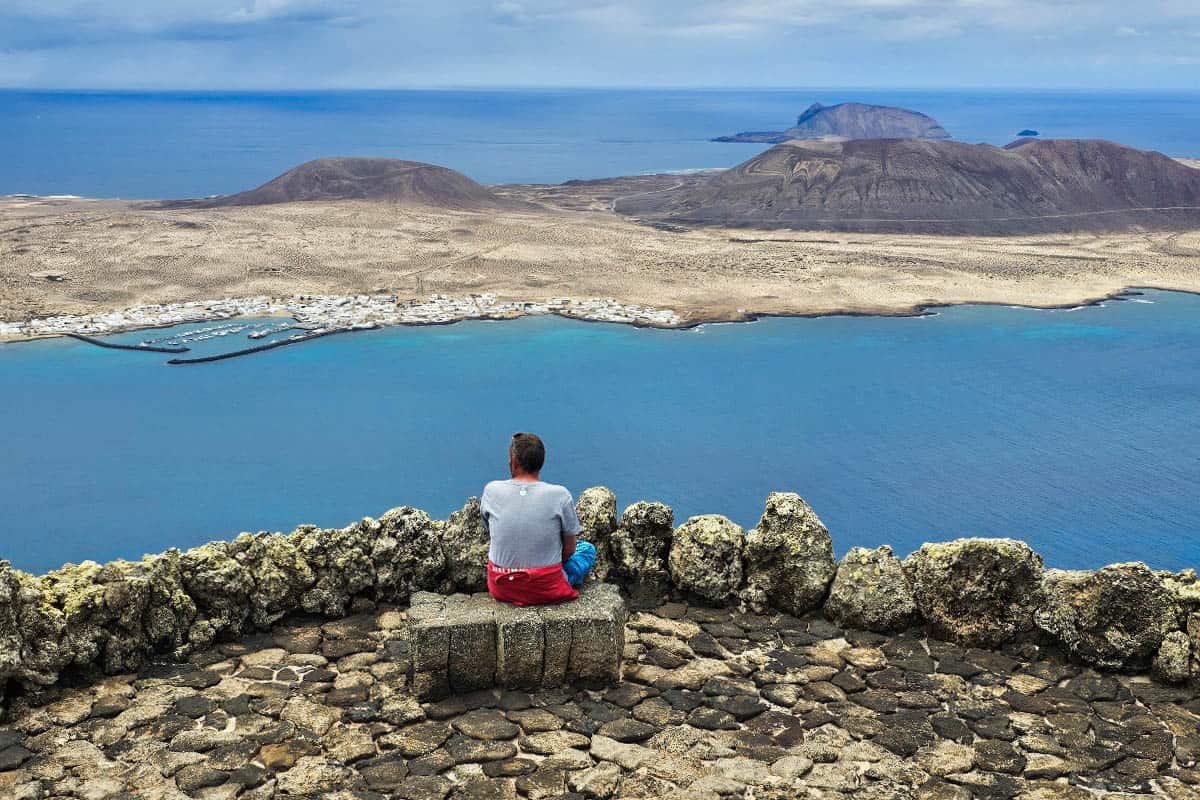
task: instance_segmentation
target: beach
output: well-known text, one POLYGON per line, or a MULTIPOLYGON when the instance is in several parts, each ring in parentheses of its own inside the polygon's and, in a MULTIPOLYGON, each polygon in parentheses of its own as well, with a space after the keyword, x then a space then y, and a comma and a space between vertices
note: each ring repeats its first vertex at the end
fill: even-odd
MULTIPOLYGON (((1200 231, 994 237, 832 233, 720 228, 664 230, 636 223, 611 211, 621 198, 670 186, 678 176, 651 176, 589 183, 498 187, 502 194, 531 203, 528 210, 477 213, 364 201, 297 203, 224 209, 168 208, 145 202, 67 198, 11 197, 0 199, 0 321, 13 323, 62 315, 90 315, 169 304, 218 305, 195 320, 264 313, 293 314, 302 297, 317 297, 336 310, 341 299, 369 297, 393 308, 428 307, 436 294, 460 310, 447 317, 433 308, 426 319, 375 316, 378 324, 444 322, 474 317, 480 295, 491 295, 499 317, 554 311, 553 304, 578 306, 577 318, 671 326, 744 319, 757 315, 908 314, 938 304, 982 303, 1056 307, 1098 300, 1135 286, 1200 292, 1200 231)), ((117 330, 180 321, 170 318, 113 326, 117 330)), ((334 318, 314 313, 308 321, 318 326, 334 318)), ((29 338, 7 327, 6 339, 29 338)))

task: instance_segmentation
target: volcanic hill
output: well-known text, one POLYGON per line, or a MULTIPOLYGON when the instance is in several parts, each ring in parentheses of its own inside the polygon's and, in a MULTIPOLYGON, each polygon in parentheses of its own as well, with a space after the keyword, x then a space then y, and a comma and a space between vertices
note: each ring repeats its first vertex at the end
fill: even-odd
POLYGON ((848 102, 828 107, 815 102, 798 117, 796 125, 784 131, 745 132, 713 139, 719 142, 781 143, 794 139, 814 139, 831 138, 854 139, 906 138, 939 140, 950 138, 950 134, 928 115, 902 108, 848 102))
POLYGON ((487 187, 454 170, 420 162, 384 158, 339 157, 318 159, 301 164, 257 188, 236 194, 189 202, 191 206, 214 207, 261 205, 307 201, 375 200, 456 210, 512 208, 517 203, 500 198, 487 187))
POLYGON ((709 225, 918 233, 1017 234, 1043 232, 1197 227, 1200 223, 1200 172, 1161 154, 1097 140, 1018 140, 1001 149, 990 145, 906 139, 881 139, 838 142, 788 141, 729 170, 680 182, 668 189, 622 198, 613 209, 652 224, 709 225))

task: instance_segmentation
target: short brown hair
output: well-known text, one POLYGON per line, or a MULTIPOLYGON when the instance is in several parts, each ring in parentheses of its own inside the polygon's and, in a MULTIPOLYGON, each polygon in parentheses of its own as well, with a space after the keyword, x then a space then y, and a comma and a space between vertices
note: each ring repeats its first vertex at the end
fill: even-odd
POLYGON ((513 433, 510 451, 520 468, 527 473, 536 473, 542 468, 545 458, 545 450, 543 442, 536 434, 523 432, 513 433))

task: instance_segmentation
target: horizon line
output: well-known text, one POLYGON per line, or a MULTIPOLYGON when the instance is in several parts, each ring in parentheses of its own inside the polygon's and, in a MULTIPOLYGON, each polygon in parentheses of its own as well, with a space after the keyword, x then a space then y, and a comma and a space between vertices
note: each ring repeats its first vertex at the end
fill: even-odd
POLYGON ((0 85, 1 92, 62 93, 238 93, 253 94, 292 93, 461 91, 493 91, 498 92, 521 91, 758 91, 765 92, 860 91, 999 92, 1014 91, 1043 93, 1066 92, 1091 92, 1107 94, 1138 93, 1185 94, 1200 94, 1200 88, 1062 86, 1045 86, 997 85, 993 86, 915 85, 730 85, 672 85, 650 86, 587 84, 550 85, 546 84, 430 84, 409 86, 377 87, 158 87, 16 86, 0 85))

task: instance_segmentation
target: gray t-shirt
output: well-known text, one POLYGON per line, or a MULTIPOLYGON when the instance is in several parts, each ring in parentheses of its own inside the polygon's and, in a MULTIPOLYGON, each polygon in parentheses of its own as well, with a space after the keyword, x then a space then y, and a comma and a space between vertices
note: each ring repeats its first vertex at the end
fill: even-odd
POLYGON ((493 481, 485 486, 480 503, 482 517, 490 536, 489 558, 496 566, 513 569, 529 569, 562 563, 562 540, 564 536, 578 534, 582 529, 574 508, 573 498, 565 487, 544 482, 526 482, 509 479, 493 481))

